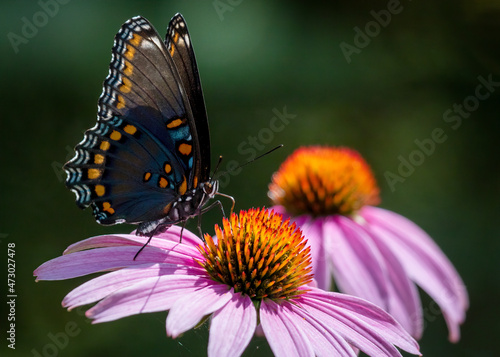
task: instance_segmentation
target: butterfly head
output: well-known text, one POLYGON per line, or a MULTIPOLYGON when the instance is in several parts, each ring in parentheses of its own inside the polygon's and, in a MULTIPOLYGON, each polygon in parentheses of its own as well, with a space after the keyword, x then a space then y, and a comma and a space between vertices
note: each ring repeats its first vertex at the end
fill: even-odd
POLYGON ((201 188, 203 191, 207 200, 213 198, 218 192, 219 184, 218 180, 214 179, 210 179, 210 180, 201 184, 201 188))

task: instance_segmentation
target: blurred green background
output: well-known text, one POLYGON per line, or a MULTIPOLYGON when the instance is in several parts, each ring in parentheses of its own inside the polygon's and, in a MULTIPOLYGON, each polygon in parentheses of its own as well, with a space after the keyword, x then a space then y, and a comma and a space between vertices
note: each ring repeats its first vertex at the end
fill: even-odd
MULTIPOLYGON (((68 312, 59 305, 64 295, 87 278, 55 282, 35 282, 31 272, 43 262, 60 255, 69 244, 96 234, 131 231, 127 226, 102 227, 95 223, 90 211, 81 211, 75 206, 74 195, 64 187, 61 165, 72 156, 72 147, 81 140, 83 131, 95 124, 97 102, 108 68, 114 36, 124 21, 137 14, 147 17, 163 36, 170 19, 177 11, 185 15, 197 56, 211 128, 213 163, 220 154, 228 160, 247 161, 251 147, 257 154, 283 143, 282 149, 246 167, 242 174, 232 176, 220 191, 236 197, 238 210, 269 204, 266 194, 270 177, 287 155, 299 146, 311 144, 345 145, 358 149, 374 169, 382 192, 382 207, 399 212, 423 227, 439 244, 461 274, 470 294, 471 304, 459 344, 448 343, 446 326, 441 315, 429 317, 420 346, 425 356, 498 356, 500 282, 498 224, 499 203, 500 21, 500 2, 483 0, 443 1, 390 1, 391 18, 387 18, 388 1, 331 2, 222 0, 218 1, 104 1, 60 0, 49 15, 39 15, 48 1, 7 1, 0 2, 2 50, 0 157, 1 216, 0 247, 7 262, 7 243, 16 243, 17 292, 16 321, 16 351, 8 350, 5 335, 7 324, 6 304, 2 303, 2 356, 205 356, 208 336, 206 325, 175 340, 165 337, 165 312, 131 317, 110 323, 91 325, 80 311, 68 312), (447 140, 435 144, 434 152, 418 156, 416 140, 430 139, 434 129, 441 128, 447 140), (281 130, 271 131, 270 120, 285 107, 287 113, 297 115, 281 130), (413 172, 405 178, 398 172, 401 160, 417 160, 413 172), (482 99, 477 99, 476 87, 487 78, 497 83, 479 93, 482 99), (23 36, 24 18, 41 26, 23 36), (387 173, 401 176, 404 182, 387 183, 387 173), (61 348, 49 349, 53 336, 60 337, 61 348), (458 104, 464 107, 460 124, 456 116, 458 104), (66 340, 60 336, 66 330, 73 332, 66 340)), ((244 354, 249 357, 271 354, 265 339, 254 339, 244 354)), ((202 219, 206 231, 221 221, 219 212, 211 212, 202 219)), ((2 291, 6 297, 6 272, 1 272, 2 291)), ((424 308, 432 301, 423 293, 424 308)))

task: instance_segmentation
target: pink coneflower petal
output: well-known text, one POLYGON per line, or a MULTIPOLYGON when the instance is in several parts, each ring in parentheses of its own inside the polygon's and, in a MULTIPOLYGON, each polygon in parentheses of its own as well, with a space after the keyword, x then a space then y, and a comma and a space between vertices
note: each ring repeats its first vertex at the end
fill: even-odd
POLYGON ((63 307, 71 309, 77 306, 89 304, 98 301, 123 288, 142 282, 147 279, 167 275, 188 275, 190 269, 174 264, 164 264, 158 263, 152 264, 148 263, 126 268, 103 275, 93 279, 79 286, 66 295, 62 303, 63 307))
POLYGON ((411 353, 419 355, 418 345, 412 337, 389 315, 385 311, 362 299, 339 293, 326 293, 319 289, 312 288, 308 295, 301 296, 301 305, 307 309, 312 315, 324 320, 344 338, 352 344, 366 353, 373 356, 379 355, 400 356, 399 352, 391 345, 393 344, 411 353))
MULTIPOLYGON (((66 254, 94 248, 113 247, 127 245, 135 245, 142 247, 147 240, 147 238, 135 235, 133 231, 131 234, 121 234, 97 236, 80 241, 69 246, 63 253, 66 254)), ((153 238, 157 244, 152 244, 149 246, 156 246, 162 248, 170 248, 172 243, 176 244, 180 243, 179 235, 182 228, 176 226, 172 226, 165 232, 157 235, 153 238), (164 242, 165 241, 170 241, 170 243, 164 242)), ((188 230, 183 230, 182 241, 184 244, 179 247, 184 248, 189 246, 196 247, 201 243, 198 237, 188 230)))
POLYGON ((242 354, 245 349, 252 338, 256 328, 257 322, 257 315, 256 310, 250 298, 240 293, 233 293, 232 299, 227 304, 212 315, 210 329, 210 334, 208 348, 208 354, 214 356, 236 356, 242 354))
POLYGON ((314 356, 314 350, 309 341, 305 332, 297 327, 297 316, 290 314, 289 307, 286 303, 279 305, 271 301, 263 301, 260 310, 260 319, 262 327, 271 348, 275 356, 314 356))
POLYGON ((388 356, 401 357, 400 352, 393 346, 395 345, 413 354, 419 354, 418 345, 404 329, 391 317, 384 311, 370 303, 360 299, 337 293, 326 293, 321 290, 313 288, 297 300, 297 304, 286 302, 278 305, 271 301, 264 301, 261 306, 260 314, 262 327, 275 356, 305 356, 324 355, 356 356, 354 349, 345 342, 348 341, 354 346, 371 356, 388 356))
POLYGON ((302 317, 302 320, 299 320, 299 326, 305 331, 314 350, 316 356, 347 356, 354 357, 358 355, 359 350, 351 345, 336 331, 327 324, 319 321, 312 315, 301 309, 294 309, 294 313, 302 317))
POLYGON ((422 319, 422 308, 417 288, 411 281, 397 258, 388 247, 375 240, 373 240, 384 261, 390 291, 388 302, 388 311, 391 311, 391 315, 397 318, 398 322, 413 336, 418 339, 422 336, 423 331, 423 327, 420 322, 422 319))
POLYGON ((379 306, 387 307, 388 290, 386 277, 380 264, 381 258, 377 253, 376 248, 373 243, 364 239, 364 232, 357 231, 354 224, 344 217, 338 216, 324 222, 325 237, 334 237, 335 241, 331 243, 328 252, 331 257, 332 268, 336 283, 340 290, 347 292, 354 293, 358 296, 368 299, 379 306))
POLYGON ((186 244, 179 244, 179 236, 176 242, 171 240, 165 240, 161 238, 153 238, 151 242, 135 260, 132 259, 148 238, 131 235, 102 236, 92 237, 72 245, 66 250, 64 255, 41 265, 34 273, 41 280, 55 280, 68 279, 93 273, 107 271, 135 265, 140 265, 146 262, 160 262, 168 259, 169 263, 174 263, 198 266, 193 260, 193 255, 199 255, 196 248, 186 244), (101 248, 96 251, 89 248, 101 248))
POLYGON ((345 216, 330 217, 330 222, 325 224, 329 232, 327 236, 335 237, 335 244, 330 252, 334 269, 334 275, 341 291, 365 298, 388 311, 395 317, 412 336, 419 338, 422 333, 421 314, 422 310, 417 290, 410 280, 398 260, 390 250, 372 239, 369 233, 360 225, 345 216))
MULTIPOLYGON (((303 343, 310 345, 315 354, 321 356, 357 356, 352 346, 348 344, 344 338, 328 325, 313 316, 306 310, 307 306, 302 306, 299 308, 295 305, 288 303, 280 305, 275 304, 271 301, 267 301, 261 308, 261 317, 265 309, 268 321, 262 325, 270 326, 268 334, 276 334, 271 345, 276 355, 280 355, 282 348, 282 344, 288 340, 295 340, 296 336, 294 335, 295 329, 287 328, 287 326, 295 326, 300 330, 304 330, 303 343), (276 333, 275 327, 278 323, 281 327, 281 332, 276 333), (281 323, 284 318, 292 323, 287 324, 281 323), (279 316, 283 315, 282 319, 278 319, 277 311, 279 311, 279 316)), ((285 349, 283 353, 291 353, 285 349)))
POLYGON ((432 239, 420 228, 409 220, 395 213, 383 209, 372 207, 365 207, 362 212, 363 217, 370 223, 370 228, 374 236, 394 251, 409 276, 438 303, 442 310, 450 331, 450 341, 456 341, 460 338, 459 325, 465 320, 465 311, 468 307, 468 296, 463 282, 453 266, 432 239))
POLYGON ((178 299, 170 308, 166 323, 167 335, 175 338, 186 331, 196 326, 199 321, 205 316, 208 315, 224 306, 233 296, 228 286, 213 283, 202 288, 198 288, 197 283, 189 292, 184 295, 182 299, 178 299))
POLYGON ((313 264, 313 271, 314 277, 318 285, 325 289, 329 289, 331 285, 331 278, 330 265, 326 250, 324 246, 323 231, 323 225, 321 218, 315 220, 305 215, 296 218, 294 221, 301 229, 308 239, 308 244, 315 247, 315 249, 311 251, 311 255, 313 264))
POLYGON ((167 275, 154 278, 143 279, 143 281, 119 290, 104 299, 87 311, 87 317, 93 319, 95 323, 111 321, 135 314, 162 311, 169 308, 182 297, 189 293, 193 290, 193 286, 197 286, 200 289, 213 285, 209 279, 202 279, 197 276, 173 276, 167 275))

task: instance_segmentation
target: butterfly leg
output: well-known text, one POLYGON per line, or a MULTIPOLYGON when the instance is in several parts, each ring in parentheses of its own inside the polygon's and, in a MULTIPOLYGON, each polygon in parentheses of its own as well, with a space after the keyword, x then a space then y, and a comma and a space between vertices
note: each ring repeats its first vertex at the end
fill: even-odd
MULTIPOLYGON (((224 209, 222 203, 218 200, 214 202, 209 206, 205 208, 200 212, 203 213, 211 209, 217 205, 220 209, 224 218, 227 218, 225 214, 224 209)), ((223 194, 221 195, 230 198, 233 202, 233 204, 231 210, 231 214, 233 213, 235 201, 233 197, 231 196, 225 195, 223 194)), ((205 241, 204 238, 203 241, 205 241)), ((201 228, 200 229, 201 231, 201 228)))
MULTIPOLYGON (((165 232, 172 224, 159 223, 150 233, 145 234, 141 234, 140 230, 141 226, 140 225, 138 231, 137 229, 137 234, 140 235, 144 236, 148 236, 148 240, 147 241, 134 256, 133 260, 135 260, 137 257, 141 252, 150 242, 153 236, 157 235, 157 234, 165 232)), ((182 229, 181 232, 180 240, 182 240, 182 229)), ((181 228, 184 229, 184 226, 181 228)))
POLYGON ((137 257, 142 251, 150 242, 153 236, 155 231, 153 231, 149 237, 149 239, 147 241, 139 250, 135 255, 133 259, 135 261, 137 257))
POLYGON ((183 222, 180 234, 180 238, 179 243, 183 242, 182 241, 183 230, 184 230, 187 223, 187 219, 183 222))
POLYGON ((226 218, 225 212, 224 211, 223 206, 221 202, 217 200, 207 207, 201 209, 197 215, 198 217, 198 230, 202 241, 205 242, 201 226, 201 215, 210 210, 216 206, 218 206, 220 209, 224 218, 226 218))
POLYGON ((225 212, 222 203, 218 200, 217 200, 207 207, 202 209, 201 212, 201 214, 203 214, 208 211, 212 209, 216 206, 219 206, 219 208, 221 211, 224 218, 227 218, 225 214, 225 212))
MULTIPOLYGON (((229 195, 223 194, 219 192, 217 192, 214 194, 228 198, 232 201, 232 205, 230 214, 232 214, 234 210, 235 205, 235 201, 234 197, 233 197, 229 195)), ((222 203, 221 205, 220 201, 215 201, 218 202, 220 204, 221 208, 221 209, 224 215, 224 212, 222 208, 222 203)), ((225 218, 225 215, 224 216, 225 218)))
POLYGON ((201 211, 199 215, 198 213, 198 228, 197 226, 200 236, 201 240, 205 243, 205 241, 201 227, 201 215, 202 215, 201 211))

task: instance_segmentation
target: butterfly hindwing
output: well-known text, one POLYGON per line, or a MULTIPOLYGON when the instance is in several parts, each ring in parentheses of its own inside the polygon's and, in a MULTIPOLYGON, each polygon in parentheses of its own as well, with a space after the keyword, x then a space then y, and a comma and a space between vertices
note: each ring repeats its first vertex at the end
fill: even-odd
POLYGON ((175 156, 156 143, 133 121, 126 121, 126 117, 115 117, 111 120, 99 122, 96 128, 87 131, 84 140, 76 148, 76 158, 68 163, 65 168, 68 173, 67 185, 77 194, 77 204, 83 208, 91 204, 94 210, 94 214, 99 223, 108 224, 123 222, 131 223, 154 219, 162 216, 165 205, 172 201, 177 194, 176 188, 182 184, 185 175, 175 156))
MULTIPOLYGON (((77 204, 82 208, 92 205, 97 221, 102 224, 137 223, 158 220, 168 214, 175 199, 185 194, 192 185, 194 167, 201 167, 200 144, 191 106, 176 66, 166 46, 150 23, 142 17, 134 17, 125 23, 115 37, 109 74, 105 80, 99 103, 97 124, 86 132, 83 140, 75 149, 77 155, 65 165, 67 176, 66 184, 77 195, 77 204)), ((199 126, 208 128, 205 114, 199 126)))

